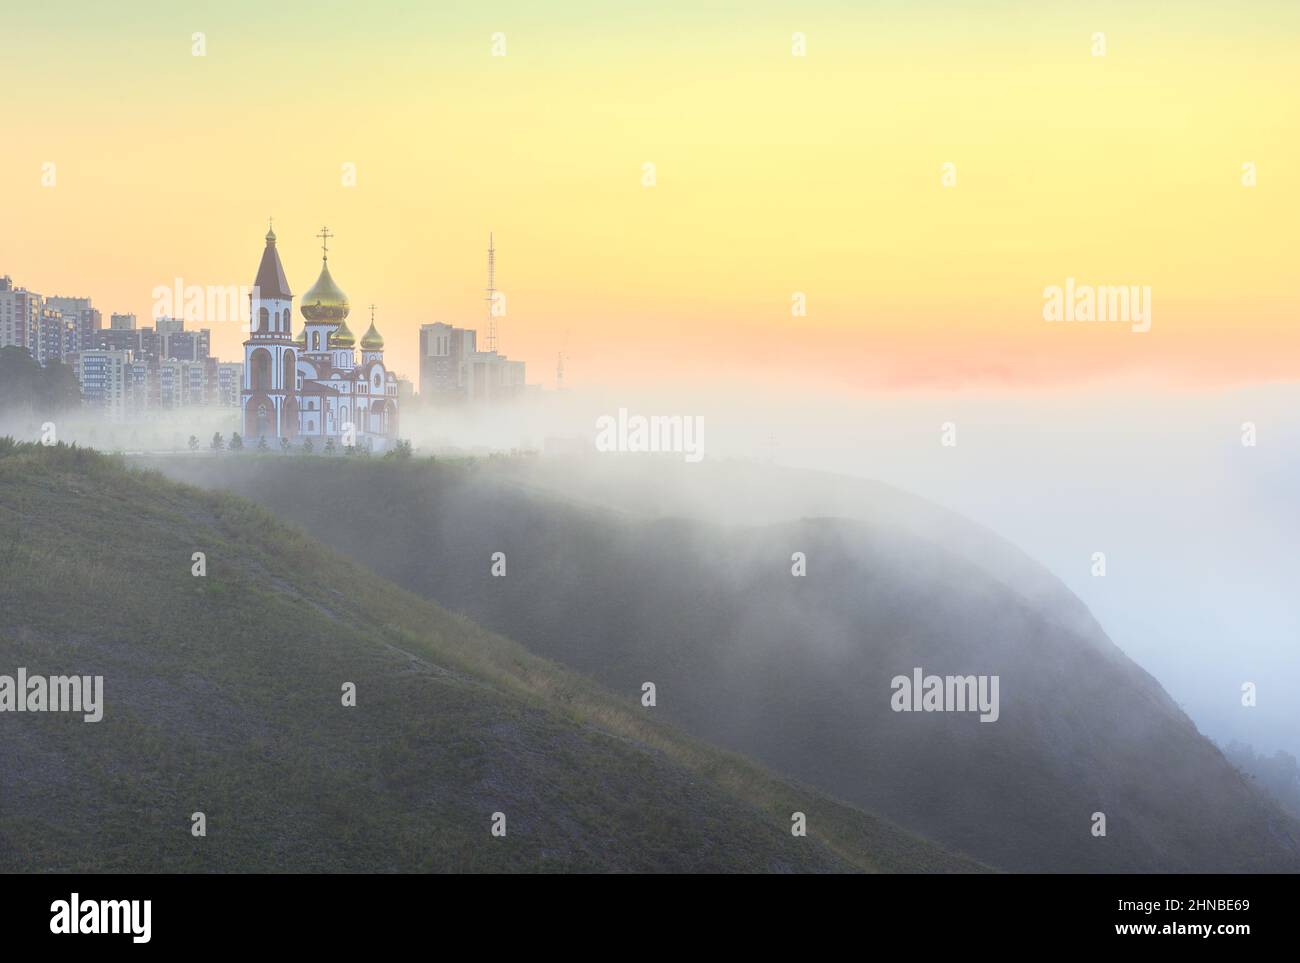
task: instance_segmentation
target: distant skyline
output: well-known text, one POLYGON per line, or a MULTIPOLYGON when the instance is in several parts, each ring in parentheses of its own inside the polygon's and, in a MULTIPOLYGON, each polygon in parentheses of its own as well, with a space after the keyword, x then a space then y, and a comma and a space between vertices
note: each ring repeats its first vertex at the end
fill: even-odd
MULTIPOLYGON (((549 388, 561 349, 571 387, 734 378, 835 391, 1051 390, 1110 378, 1200 388, 1300 376, 1295 228, 1300 202, 1299 4, 1270 0, 1240 8, 1191 2, 1172 21, 1160 2, 1101 3, 1070 11, 1007 3, 774 4, 537 5, 303 4, 230 3, 197 13, 150 1, 123 10, 58 1, 5 11, 6 150, 0 152, 0 272, 45 295, 90 296, 102 313, 135 312, 145 324, 159 284, 251 285, 269 216, 273 216, 289 285, 301 296, 319 273, 318 230, 330 225, 332 272, 360 316, 372 302, 395 370, 416 379, 418 326, 435 320, 484 329, 488 231, 496 234, 498 287, 508 296, 500 346, 549 388), (1152 330, 1043 322, 1043 287, 1078 282, 1150 286, 1152 330), (805 34, 807 56, 792 56, 793 33, 805 34), (1256 187, 1242 186, 1243 163, 1255 164, 1256 187), (1106 56, 1091 55, 1095 32, 1105 32, 1106 56), (806 296, 807 316, 791 315, 795 294, 806 296), (192 56, 194 32, 203 32, 206 56, 192 56), (643 187, 644 163, 654 163, 655 187, 643 187), (342 186, 347 163, 355 164, 356 187, 342 186), (45 163, 54 163, 55 186, 42 186, 45 163), (955 186, 943 187, 944 163, 954 164, 955 186), (494 33, 504 34, 505 56, 493 56, 494 33)), ((237 360, 240 331, 213 324, 213 353, 237 360)))

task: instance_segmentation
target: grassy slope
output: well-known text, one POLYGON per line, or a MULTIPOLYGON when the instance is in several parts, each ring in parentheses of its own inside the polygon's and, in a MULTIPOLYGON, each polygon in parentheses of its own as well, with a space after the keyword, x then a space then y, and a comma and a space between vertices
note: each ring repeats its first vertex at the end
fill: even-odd
POLYGON ((446 462, 283 458, 276 456, 171 461, 168 471, 205 472, 304 524, 330 527, 321 538, 385 575, 623 693, 648 678, 659 683, 662 714, 692 733, 1002 868, 1045 871, 1294 871, 1300 864, 1300 826, 1253 790, 1150 677, 1119 652, 1090 620, 1042 607, 961 556, 885 526, 827 518, 740 529, 594 508, 502 484, 514 461, 446 462), (915 667, 1001 675, 1003 718, 983 726, 960 714, 899 715, 888 710, 889 678, 915 667), (810 577, 790 579, 786 561, 795 547, 809 553, 810 577), (487 556, 500 549, 511 559, 509 579, 487 578, 487 556), (361 491, 372 493, 335 519, 317 510, 361 491), (1108 813, 1109 837, 1098 842, 1089 831, 1089 815, 1099 809, 1108 813), (298 495, 310 478, 313 500, 298 495), (385 558, 369 547, 383 541, 385 558))
POLYGON ((0 870, 240 871, 245 870, 964 870, 976 867, 876 818, 771 777, 740 758, 716 751, 653 722, 633 698, 620 698, 365 571, 246 501, 187 488, 84 451, 7 446, 0 445, 0 672, 104 674, 106 719, 95 725, 64 714, 0 714, 0 870), (810 839, 794 839, 787 828, 794 809, 808 813, 810 839), (199 809, 208 815, 208 838, 190 837, 189 815, 199 809), (510 835, 490 837, 490 814, 505 811, 510 835), (357 683, 358 708, 340 706, 342 682, 357 683), (207 555, 207 578, 190 575, 195 550, 207 555))

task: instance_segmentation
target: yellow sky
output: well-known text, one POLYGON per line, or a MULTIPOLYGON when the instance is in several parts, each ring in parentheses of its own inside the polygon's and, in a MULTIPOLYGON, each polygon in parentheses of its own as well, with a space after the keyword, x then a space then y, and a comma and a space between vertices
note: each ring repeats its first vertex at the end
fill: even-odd
MULTIPOLYGON (((735 376, 861 389, 977 385, 1044 387, 1117 374, 1199 383, 1294 377, 1300 367, 1294 237, 1300 205, 1300 4, 1260 3, 1249 17, 1209 4, 916 4, 643 4, 469 5, 236 3, 216 12, 146 2, 126 14, 58 1, 13 15, 1 68, 7 148, 0 155, 0 272, 43 294, 89 294, 102 310, 149 314, 158 284, 250 284, 272 214, 291 287, 302 294, 319 271, 318 229, 330 225, 332 273, 351 299, 358 334, 372 301, 395 368, 414 375, 418 324, 436 320, 481 325, 487 232, 496 232, 499 286, 508 295, 502 348, 529 363, 529 381, 552 384, 557 351, 567 352, 569 383, 610 384, 735 376), (1152 287, 1152 331, 1136 335, 1123 326, 1052 326, 1042 320, 1043 288, 1066 281, 1152 287), (793 32, 806 34, 807 56, 791 56, 793 32), (505 33, 506 56, 492 56, 493 32, 505 33), (1257 186, 1242 186, 1244 162, 1255 163, 1257 186), (1106 56, 1091 56, 1096 31, 1105 32, 1106 56), (204 32, 206 56, 192 56, 194 31, 204 32), (794 294, 806 296, 807 316, 791 315, 794 294), (943 187, 942 165, 952 162, 957 184, 943 187), (646 161, 655 164, 656 186, 642 186, 646 161), (54 163, 55 186, 42 186, 43 164, 54 163), (356 165, 356 186, 344 185, 345 163, 356 165)), ((214 347, 225 358, 240 357, 238 329, 214 324, 214 347)))

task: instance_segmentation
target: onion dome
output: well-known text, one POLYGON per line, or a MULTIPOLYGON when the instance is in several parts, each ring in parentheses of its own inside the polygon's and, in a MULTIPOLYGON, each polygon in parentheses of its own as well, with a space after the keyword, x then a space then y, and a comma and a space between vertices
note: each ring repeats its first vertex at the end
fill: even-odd
MULTIPOLYGON (((348 315, 350 307, 346 294, 336 285, 329 272, 327 260, 323 258, 321 273, 315 283, 302 297, 300 307, 303 317, 310 322, 342 323, 348 315)), ((339 330, 345 330, 344 325, 339 330)))
POLYGON ((384 344, 384 340, 375 327, 373 319, 369 328, 361 340, 360 345, 363 350, 371 350, 376 351, 383 350, 384 344))
MULTIPOLYGON (((355 338, 347 325, 345 320, 341 320, 338 327, 329 335, 329 343, 331 348, 352 348, 355 344, 355 338)), ((346 301, 345 303, 345 314, 346 312, 346 301)))

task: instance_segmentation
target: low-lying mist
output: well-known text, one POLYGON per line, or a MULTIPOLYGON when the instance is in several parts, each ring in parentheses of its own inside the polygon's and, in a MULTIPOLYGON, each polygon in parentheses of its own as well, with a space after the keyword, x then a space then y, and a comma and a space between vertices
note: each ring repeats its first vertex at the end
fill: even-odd
MULTIPOLYGON (((1300 390, 1290 384, 1196 393, 1132 388, 1023 396, 832 398, 762 390, 563 393, 533 404, 462 416, 453 409, 408 420, 402 430, 424 448, 497 449, 556 447, 591 451, 597 417, 618 414, 701 416, 706 459, 742 458, 884 482, 953 510, 996 531, 1050 570, 1084 601, 1116 644, 1155 676, 1207 734, 1222 744, 1235 739, 1269 752, 1281 748, 1300 756, 1300 680, 1300 564, 1294 547, 1300 539, 1300 514, 1295 509, 1300 480, 1300 390), (1250 681, 1257 687, 1257 705, 1245 708, 1240 687, 1250 681), (1105 575, 1097 575, 1095 553, 1104 553, 1105 575)), ((748 499, 744 491, 708 492, 679 487, 656 493, 661 513, 709 511, 736 521, 768 521, 831 512, 790 491, 786 500, 748 499)), ((607 454, 589 464, 625 461, 639 456, 607 454)))
MULTIPOLYGON (((1294 506, 1300 479, 1300 390, 1290 385, 1198 392, 1127 388, 1034 395, 833 397, 760 387, 545 392, 501 407, 407 407, 399 433, 415 442, 418 454, 481 455, 499 451, 586 452, 592 457, 566 461, 559 485, 595 493, 605 472, 635 477, 649 455, 593 452, 600 417, 677 415, 701 419, 703 452, 710 463, 734 459, 883 482, 987 526, 1047 568, 1084 602, 1116 645, 1154 675, 1211 739, 1300 754, 1300 668, 1299 515, 1294 506), (1249 681, 1257 686, 1257 705, 1242 706, 1241 686, 1249 681), (1097 553, 1104 553, 1105 575, 1099 574, 1097 553)), ((854 490, 801 475, 779 475, 765 491, 693 485, 686 457, 669 452, 652 460, 680 460, 679 484, 628 489, 634 510, 703 516, 730 522, 776 522, 803 517, 857 514, 854 490)), ((209 476, 211 434, 238 429, 235 415, 209 410, 194 418, 177 414, 156 425, 111 425, 87 415, 57 419, 58 438, 107 450, 188 452, 188 437, 195 434, 209 476)), ((9 414, 0 432, 39 438, 41 421, 9 414)))

